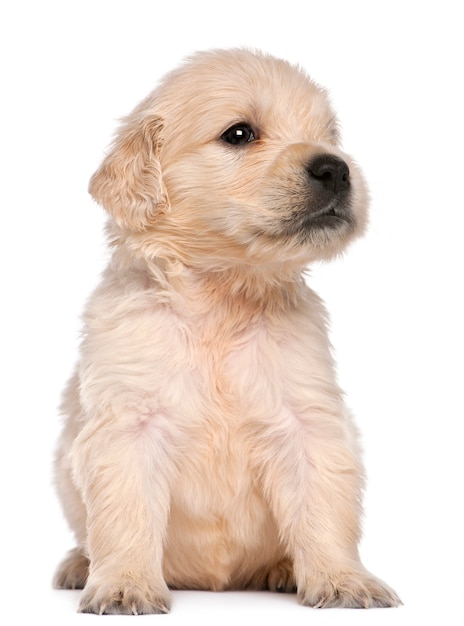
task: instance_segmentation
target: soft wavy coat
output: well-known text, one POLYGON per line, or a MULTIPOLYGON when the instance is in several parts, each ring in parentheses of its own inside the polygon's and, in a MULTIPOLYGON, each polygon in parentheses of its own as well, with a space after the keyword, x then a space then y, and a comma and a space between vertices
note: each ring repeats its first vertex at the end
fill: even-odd
POLYGON ((364 569, 358 557, 363 473, 356 435, 335 377, 324 306, 304 280, 303 271, 313 260, 332 258, 364 231, 368 197, 359 168, 340 148, 336 120, 325 93, 298 68, 264 54, 235 50, 199 53, 170 75, 124 120, 113 145, 90 184, 90 193, 110 213, 108 231, 113 252, 108 268, 86 308, 80 362, 64 396, 63 410, 67 417, 56 460, 57 487, 78 545, 62 564, 54 581, 58 587, 83 588, 80 611, 100 613, 166 613, 170 603, 168 588, 297 590, 300 602, 313 606, 391 606, 400 602, 394 592, 364 569), (224 133, 236 124, 244 126, 237 136, 252 130, 250 141, 231 146, 224 133), (322 172, 313 165, 322 154, 322 172))

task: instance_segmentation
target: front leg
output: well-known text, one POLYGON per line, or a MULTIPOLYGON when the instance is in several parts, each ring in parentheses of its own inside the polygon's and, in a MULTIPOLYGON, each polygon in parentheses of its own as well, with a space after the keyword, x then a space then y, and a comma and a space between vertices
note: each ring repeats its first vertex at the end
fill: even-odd
POLYGON ((117 414, 109 410, 85 426, 76 441, 73 450, 74 474, 87 510, 87 544, 90 561, 89 576, 80 601, 79 611, 100 614, 140 614, 169 612, 170 595, 162 574, 163 545, 170 500, 169 488, 174 470, 170 447, 168 422, 165 416, 156 413, 143 415, 127 409, 117 414))
POLYGON ((314 607, 378 607, 397 606, 401 601, 389 587, 366 571, 360 561, 357 548, 360 535, 361 494, 363 481, 362 470, 345 418, 324 412, 319 405, 311 418, 301 416, 288 407, 282 407, 278 414, 253 426, 253 447, 261 482, 278 524, 281 536, 292 559, 299 600, 302 604, 314 607))

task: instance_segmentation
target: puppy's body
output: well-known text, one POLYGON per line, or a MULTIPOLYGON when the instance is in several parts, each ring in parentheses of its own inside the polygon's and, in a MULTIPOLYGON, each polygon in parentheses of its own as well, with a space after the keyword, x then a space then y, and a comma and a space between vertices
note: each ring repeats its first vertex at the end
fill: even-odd
POLYGON ((290 591, 296 586, 300 601, 311 606, 389 606, 399 603, 395 593, 363 569, 357 553, 362 473, 354 432, 335 379, 322 302, 305 284, 301 272, 311 260, 333 256, 364 228, 366 203, 362 179, 355 165, 338 148, 336 127, 324 93, 301 72, 281 61, 243 51, 203 53, 172 75, 127 118, 113 149, 91 181, 91 192, 113 216, 109 229, 115 247, 111 263, 87 307, 80 364, 65 397, 64 408, 68 416, 57 459, 58 487, 79 547, 64 561, 55 579, 58 587, 84 587, 81 611, 117 613, 165 612, 169 606, 168 587, 202 589, 270 588, 290 591))

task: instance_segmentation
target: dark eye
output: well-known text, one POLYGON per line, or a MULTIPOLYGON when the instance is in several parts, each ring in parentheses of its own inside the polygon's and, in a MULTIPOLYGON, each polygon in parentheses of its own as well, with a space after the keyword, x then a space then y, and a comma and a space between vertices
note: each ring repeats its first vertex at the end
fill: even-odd
POLYGON ((247 124, 243 123, 239 123, 234 125, 227 130, 222 134, 221 139, 225 142, 232 145, 243 145, 251 142, 255 140, 255 136, 253 131, 251 127, 247 124))

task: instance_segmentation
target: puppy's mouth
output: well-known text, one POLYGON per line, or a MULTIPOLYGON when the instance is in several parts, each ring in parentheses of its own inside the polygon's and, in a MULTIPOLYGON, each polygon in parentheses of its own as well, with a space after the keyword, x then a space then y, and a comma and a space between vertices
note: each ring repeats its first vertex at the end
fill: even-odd
POLYGON ((324 207, 316 210, 311 206, 297 212, 290 218, 285 220, 283 227, 286 234, 291 235, 303 235, 303 236, 323 230, 329 235, 338 233, 343 231, 345 233, 355 229, 356 223, 349 201, 346 199, 342 202, 334 200, 324 207))
POLYGON ((307 210, 304 215, 302 221, 308 228, 324 226, 335 227, 338 225, 349 222, 352 218, 351 209, 347 201, 341 203, 335 200, 328 205, 328 206, 316 211, 312 209, 307 210))

